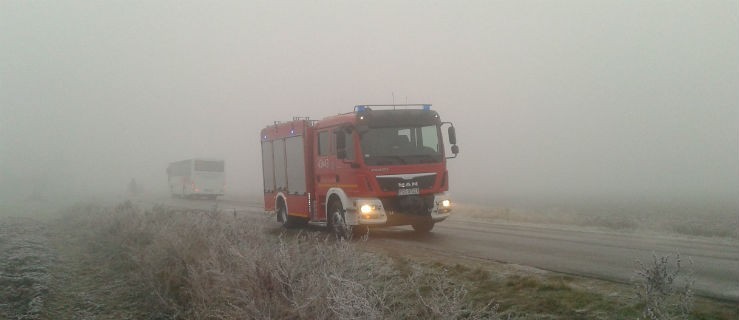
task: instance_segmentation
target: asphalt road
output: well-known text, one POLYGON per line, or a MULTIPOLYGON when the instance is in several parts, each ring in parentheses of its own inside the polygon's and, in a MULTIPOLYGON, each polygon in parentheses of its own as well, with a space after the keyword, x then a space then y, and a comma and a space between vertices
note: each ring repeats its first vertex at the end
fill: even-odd
MULTIPOLYGON (((453 212, 452 218, 437 224, 431 234, 419 237, 408 227, 397 227, 373 229, 370 234, 370 241, 377 245, 444 256, 455 256, 530 266, 551 271, 622 282, 627 282, 634 278, 638 260, 648 263, 653 262, 653 255, 662 256, 679 252, 685 272, 692 269, 696 292, 700 295, 739 302, 739 243, 730 240, 680 237, 652 234, 644 235, 545 225, 517 224, 506 224, 480 219, 465 218, 464 212, 453 212)), ((263 215, 261 203, 235 200, 205 200, 161 199, 166 205, 202 209, 212 209, 216 203, 220 210, 236 210, 240 213, 258 215, 263 215)))

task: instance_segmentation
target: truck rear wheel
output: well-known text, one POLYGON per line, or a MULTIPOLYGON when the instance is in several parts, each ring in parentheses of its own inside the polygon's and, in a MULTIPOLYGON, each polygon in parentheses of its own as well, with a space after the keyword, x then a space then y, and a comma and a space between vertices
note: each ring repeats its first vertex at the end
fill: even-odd
POLYGON ((288 215, 286 207, 282 202, 278 203, 277 214, 277 221, 281 223, 282 223, 283 227, 287 228, 291 228, 294 226, 293 219, 288 215))
POLYGON ((308 220, 305 218, 290 215, 288 212, 287 207, 283 201, 285 200, 279 200, 276 205, 276 217, 277 221, 281 223, 283 227, 288 228, 295 228, 303 226, 307 224, 308 220))

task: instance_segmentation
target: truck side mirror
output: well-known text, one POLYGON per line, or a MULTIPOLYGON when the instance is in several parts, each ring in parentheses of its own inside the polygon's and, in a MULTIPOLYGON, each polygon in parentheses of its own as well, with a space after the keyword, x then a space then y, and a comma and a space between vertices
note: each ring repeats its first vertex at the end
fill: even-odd
POLYGON ((456 155, 459 153, 459 147, 456 145, 452 145, 451 148, 452 153, 456 155))
POLYGON ((455 128, 452 126, 451 125, 448 129, 448 138, 451 145, 456 145, 456 135, 455 128))

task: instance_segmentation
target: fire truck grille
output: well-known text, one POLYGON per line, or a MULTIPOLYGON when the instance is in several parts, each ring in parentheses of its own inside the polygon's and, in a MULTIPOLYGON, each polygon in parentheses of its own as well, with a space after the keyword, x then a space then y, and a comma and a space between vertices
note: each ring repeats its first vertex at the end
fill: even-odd
POLYGON ((422 215, 429 215, 434 205, 434 195, 419 196, 415 195, 416 196, 406 196, 381 199, 383 206, 388 213, 392 215, 395 214, 422 215))
POLYGON ((389 192, 394 192, 400 189, 415 188, 419 188, 420 190, 427 189, 431 189, 435 182, 436 178, 436 174, 431 175, 423 176, 408 179, 404 179, 400 177, 377 177, 378 183, 382 191, 389 192))

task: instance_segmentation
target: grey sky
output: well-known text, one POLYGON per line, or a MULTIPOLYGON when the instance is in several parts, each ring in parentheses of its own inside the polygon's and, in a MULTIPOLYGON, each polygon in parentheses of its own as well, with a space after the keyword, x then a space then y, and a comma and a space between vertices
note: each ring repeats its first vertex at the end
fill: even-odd
POLYGON ((225 157, 231 190, 261 192, 261 179, 258 132, 266 124, 300 115, 317 118, 349 111, 358 103, 390 103, 394 91, 396 102, 433 103, 444 119, 456 123, 462 154, 450 163, 453 194, 558 195, 643 195, 736 198, 739 187, 739 5, 738 1, 482 1, 478 2, 434 1, 337 2, 331 1, 261 2, 105 1, 0 1, 0 177, 5 181, 41 179, 52 185, 89 190, 122 190, 133 176, 151 190, 165 189, 165 163, 198 156, 225 157))

